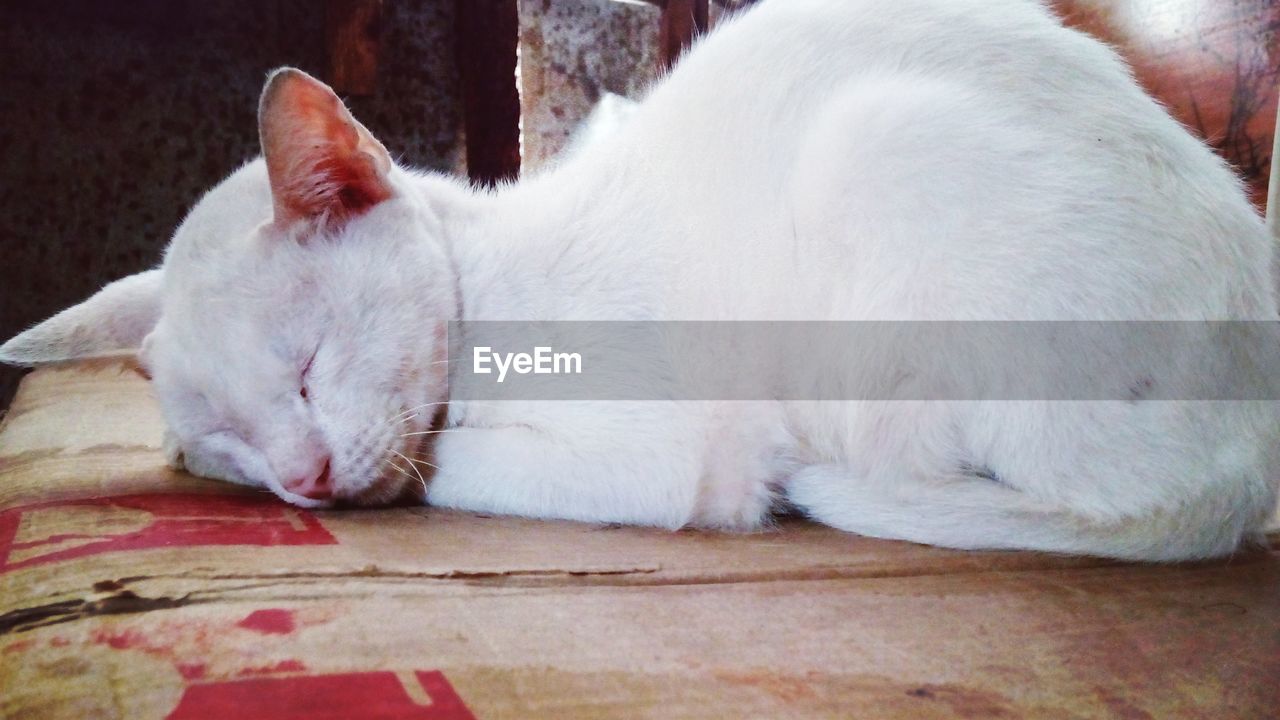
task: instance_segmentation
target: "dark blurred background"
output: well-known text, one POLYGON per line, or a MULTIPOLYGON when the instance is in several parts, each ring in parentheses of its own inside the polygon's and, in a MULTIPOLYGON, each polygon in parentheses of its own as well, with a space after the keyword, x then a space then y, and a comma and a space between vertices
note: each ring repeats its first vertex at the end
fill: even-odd
MULTIPOLYGON (((6 338, 120 277, 156 264, 173 229, 202 192, 257 153, 256 104, 265 73, 286 63, 325 77, 324 3, 307 0, 6 0, 0 13, 0 252, 0 338, 6 338)), ((453 2, 387 2, 382 24, 377 93, 348 99, 354 113, 406 162, 443 170, 455 170, 460 163, 458 86, 451 37, 453 2)), ((0 407, 7 407, 21 370, 0 370, 0 407)))
MULTIPOLYGON (((332 21, 335 9, 377 6, 377 18, 359 29, 373 40, 377 58, 369 87, 339 88, 354 112, 403 163, 450 172, 467 172, 467 129, 472 128, 471 152, 506 143, 501 152, 520 154, 512 139, 519 120, 525 169, 552 157, 603 92, 637 96, 672 58, 672 35, 707 25, 749 0, 656 0, 646 3, 597 0, 2 0, 0 15, 0 341, 92 293, 110 281, 156 264, 174 227, 204 191, 258 152, 254 112, 263 77, 270 68, 290 63, 333 83, 332 21), (502 138, 477 138, 488 113, 503 114, 492 121, 502 138), (489 62, 494 52, 508 56, 477 74, 475 64, 489 62), (518 41, 520 96, 515 96, 515 48, 518 41), (490 42, 509 29, 510 47, 490 42)), ((1142 83, 1241 170, 1260 208, 1265 198, 1280 71, 1278 0, 1057 0, 1053 3, 1069 22, 1114 43, 1134 65, 1142 83)), ((0 367, 0 409, 7 407, 22 371, 0 367)))

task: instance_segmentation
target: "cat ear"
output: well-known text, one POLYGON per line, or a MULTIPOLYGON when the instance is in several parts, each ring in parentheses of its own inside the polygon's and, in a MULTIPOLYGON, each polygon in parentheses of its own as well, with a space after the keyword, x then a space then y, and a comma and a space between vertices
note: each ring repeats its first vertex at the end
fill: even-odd
POLYGON ((159 319, 162 271, 157 269, 144 272, 113 282, 84 302, 69 308, 16 336, 0 346, 0 362, 28 366, 103 355, 121 351, 137 350, 159 319))
POLYGON ((392 196, 393 192, 387 178, 392 162, 386 150, 352 115, 328 86, 296 68, 282 68, 272 73, 266 82, 259 106, 259 133, 273 197, 276 222, 284 224, 310 219, 340 220, 359 213, 392 196))

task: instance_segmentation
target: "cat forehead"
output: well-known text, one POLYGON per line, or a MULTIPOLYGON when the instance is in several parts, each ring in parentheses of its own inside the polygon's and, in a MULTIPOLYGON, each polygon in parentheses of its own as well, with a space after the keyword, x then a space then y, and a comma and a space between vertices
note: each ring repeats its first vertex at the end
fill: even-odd
POLYGON ((256 240, 272 221, 272 200, 265 162, 260 158, 243 166, 206 193, 195 205, 173 235, 164 258, 165 283, 164 302, 167 313, 206 315, 198 306, 179 310, 180 306, 211 304, 216 307, 239 298, 251 300, 262 295, 273 296, 261 277, 273 274, 279 280, 285 280, 290 274, 281 275, 276 263, 269 262, 269 255, 257 251, 261 246, 256 240))
POLYGON ((272 201, 265 162, 260 158, 241 167, 206 193, 193 207, 175 233, 166 255, 166 261, 204 261, 224 250, 231 244, 249 237, 260 226, 271 219, 272 201))
POLYGON ((274 210, 266 163, 260 158, 245 165, 214 187, 194 206, 174 236, 164 257, 164 314, 196 325, 227 324, 219 316, 244 313, 247 321, 261 320, 264 313, 275 319, 300 304, 339 298, 349 301, 367 295, 371 285, 382 289, 402 275, 396 270, 419 265, 424 256, 434 257, 432 249, 403 239, 418 236, 421 213, 410 199, 394 197, 326 232, 324 238, 289 237, 273 223, 274 210))

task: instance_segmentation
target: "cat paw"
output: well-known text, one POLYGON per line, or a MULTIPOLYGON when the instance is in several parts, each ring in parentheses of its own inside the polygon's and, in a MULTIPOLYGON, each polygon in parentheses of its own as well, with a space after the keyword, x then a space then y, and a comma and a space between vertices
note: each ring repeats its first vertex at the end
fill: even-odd
POLYGON ((169 468, 180 471, 185 470, 185 458, 179 441, 176 435, 170 430, 166 430, 162 444, 162 450, 166 464, 169 468))

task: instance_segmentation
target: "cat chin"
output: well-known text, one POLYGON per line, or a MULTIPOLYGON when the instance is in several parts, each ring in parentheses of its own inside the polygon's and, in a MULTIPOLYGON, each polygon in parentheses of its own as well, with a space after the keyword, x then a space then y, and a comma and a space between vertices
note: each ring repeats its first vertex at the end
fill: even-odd
POLYGON ((270 483, 264 486, 282 500, 294 506, 306 509, 328 509, 346 507, 359 507, 364 508, 422 504, 424 497, 422 487, 417 484, 395 478, 382 477, 376 480, 368 486, 349 496, 343 495, 328 499, 315 499, 292 493, 275 483, 270 483))
POLYGON ((310 498, 292 493, 273 483, 269 488, 274 493, 281 499, 288 503, 297 507, 308 509, 327 509, 335 506, 337 504, 332 500, 319 500, 310 498))
POLYGON ((422 505, 426 499, 423 486, 415 482, 411 482, 397 478, 383 478, 355 495, 352 499, 341 503, 357 507, 380 507, 410 505, 422 505))

